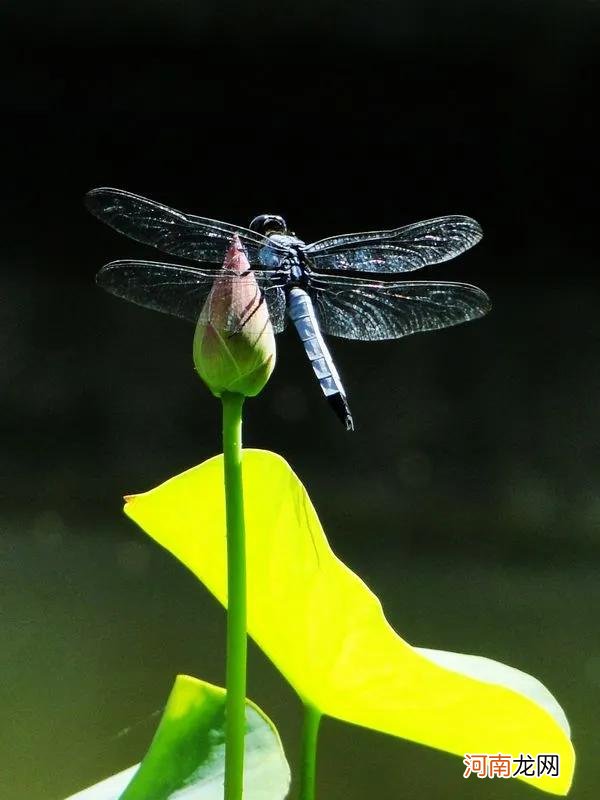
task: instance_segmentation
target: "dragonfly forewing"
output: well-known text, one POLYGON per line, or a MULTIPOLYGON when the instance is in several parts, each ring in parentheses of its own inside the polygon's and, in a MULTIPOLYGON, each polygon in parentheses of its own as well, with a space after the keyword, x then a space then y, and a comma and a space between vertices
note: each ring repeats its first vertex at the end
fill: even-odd
POLYGON ((199 261, 220 263, 234 235, 238 236, 247 253, 248 259, 252 265, 261 266, 259 252, 267 245, 273 255, 270 266, 275 267, 277 258, 282 261, 287 251, 277 247, 264 236, 246 228, 184 213, 143 197, 122 190, 104 187, 91 190, 86 196, 86 205, 95 216, 119 232, 141 243, 149 245, 169 254, 199 261))
POLYGON ((414 271, 429 265, 440 263, 453 258, 475 245, 483 237, 479 223, 469 217, 453 215, 419 222, 392 230, 351 234, 332 237, 312 243, 304 249, 317 272, 346 271, 397 273, 414 271))

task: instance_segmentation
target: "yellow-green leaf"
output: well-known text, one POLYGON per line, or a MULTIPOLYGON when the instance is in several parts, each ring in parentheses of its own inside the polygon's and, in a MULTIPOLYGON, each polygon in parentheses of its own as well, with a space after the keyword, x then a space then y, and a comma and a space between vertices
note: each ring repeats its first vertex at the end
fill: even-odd
MULTIPOLYGON (((552 695, 534 678, 488 659, 414 648, 396 634, 385 618, 378 598, 332 553, 311 501, 300 481, 282 458, 266 451, 245 450, 243 462, 248 569, 248 628, 252 637, 294 687, 303 700, 330 716, 460 755, 478 753, 526 754, 557 753, 560 757, 560 777, 522 778, 536 787, 557 794, 567 794, 575 763, 565 715, 552 695)), ((226 559, 222 457, 213 458, 150 491, 127 499, 126 513, 157 541, 181 561, 226 605, 226 559)))
MULTIPOLYGON (((150 748, 140 765, 135 765, 72 796, 66 800, 168 800, 175 797, 188 800, 223 800, 225 733, 225 689, 188 676, 178 675, 150 748)), ((290 771, 275 726, 256 705, 247 700, 244 777, 244 797, 248 800, 283 800, 289 791, 290 771)))

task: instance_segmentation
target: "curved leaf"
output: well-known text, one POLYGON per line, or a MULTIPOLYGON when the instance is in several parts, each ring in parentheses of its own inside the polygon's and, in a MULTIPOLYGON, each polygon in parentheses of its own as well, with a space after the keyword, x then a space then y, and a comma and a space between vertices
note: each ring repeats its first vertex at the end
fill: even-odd
MULTIPOLYGON (((557 794, 566 794, 572 779, 574 755, 564 714, 550 693, 532 677, 487 659, 415 648, 398 636, 386 621, 378 598, 333 554, 306 491, 286 462, 272 452, 245 450, 243 460, 248 570, 248 628, 252 637, 294 687, 303 700, 328 715, 460 755, 468 753, 536 754, 557 753, 561 759, 560 777, 522 778, 536 787, 557 794)), ((226 561, 222 457, 213 458, 148 492, 127 498, 126 513, 157 541, 181 561, 226 605, 226 561)))
MULTIPOLYGON (((178 675, 152 743, 141 764, 131 767, 72 796, 66 800, 167 800, 172 797, 181 800, 222 800, 223 794, 225 736, 225 690, 189 676, 178 675)), ((255 704, 247 700, 246 715, 247 724, 244 775, 244 797, 248 800, 283 800, 289 791, 290 771, 276 730, 273 724, 255 704)))

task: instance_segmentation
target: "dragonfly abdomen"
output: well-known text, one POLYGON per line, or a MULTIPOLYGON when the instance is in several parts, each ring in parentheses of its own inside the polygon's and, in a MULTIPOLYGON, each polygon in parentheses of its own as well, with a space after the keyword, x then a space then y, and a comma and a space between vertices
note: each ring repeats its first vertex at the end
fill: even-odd
POLYGON ((306 291, 296 286, 291 288, 288 292, 288 313, 297 330, 315 374, 323 392, 347 430, 353 430, 353 422, 351 413, 348 405, 344 388, 330 353, 321 333, 312 301, 306 291))

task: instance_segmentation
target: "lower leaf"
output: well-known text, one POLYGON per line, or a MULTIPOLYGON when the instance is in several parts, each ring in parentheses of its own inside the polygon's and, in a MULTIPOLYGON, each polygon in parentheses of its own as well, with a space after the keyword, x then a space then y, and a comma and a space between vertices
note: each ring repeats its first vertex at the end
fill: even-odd
MULTIPOLYGON (((129 768, 71 796, 66 800, 168 800, 175 797, 179 800, 221 800, 223 796, 225 741, 225 703, 226 693, 224 689, 186 675, 178 675, 152 743, 141 764, 129 768)), ((244 800, 283 800, 288 793, 290 782, 290 771, 276 728, 266 715, 252 702, 247 701, 244 777, 244 800)))

